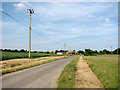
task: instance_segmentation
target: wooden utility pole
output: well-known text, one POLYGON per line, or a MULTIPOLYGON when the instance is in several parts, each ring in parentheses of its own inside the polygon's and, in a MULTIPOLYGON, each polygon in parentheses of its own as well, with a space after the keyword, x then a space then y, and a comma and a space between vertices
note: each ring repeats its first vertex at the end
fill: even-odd
POLYGON ((65 56, 65 42, 64 44, 64 58, 65 56))
POLYGON ((111 47, 111 55, 112 53, 112 45, 111 47))
POLYGON ((29 58, 30 58, 31 46, 31 14, 35 14, 34 13, 33 9, 26 9, 29 10, 30 15, 29 18, 29 58))

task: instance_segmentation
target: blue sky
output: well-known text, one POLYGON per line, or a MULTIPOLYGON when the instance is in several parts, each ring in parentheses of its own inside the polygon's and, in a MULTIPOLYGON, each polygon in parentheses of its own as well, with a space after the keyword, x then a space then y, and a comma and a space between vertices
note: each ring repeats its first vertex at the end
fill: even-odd
MULTIPOLYGON (((44 50, 42 51, 50 50, 63 49, 64 47, 64 43, 66 43, 66 48, 70 50, 83 50, 87 48, 89 48, 95 50, 110 49, 111 45, 114 49, 118 47, 118 3, 116 2, 27 2, 23 1, 25 2, 3 2, 2 5, 2 10, 6 12, 15 18, 28 26, 29 26, 29 14, 27 13, 27 9, 30 8, 34 9, 35 13, 35 14, 32 15, 32 29, 40 33, 38 34, 33 31, 32 32, 32 50, 44 50)), ((2 48, 20 49, 23 48, 28 50, 29 33, 29 29, 22 25, 18 23, 14 20, 4 14, 2 14, 2 48)))

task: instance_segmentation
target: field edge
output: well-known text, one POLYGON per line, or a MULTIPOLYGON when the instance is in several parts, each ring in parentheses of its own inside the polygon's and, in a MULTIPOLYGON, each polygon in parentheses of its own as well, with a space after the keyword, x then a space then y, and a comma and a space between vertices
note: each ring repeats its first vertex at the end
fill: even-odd
POLYGON ((68 64, 65 66, 59 78, 58 79, 57 83, 58 85, 57 89, 59 90, 61 88, 75 88, 75 82, 77 67, 76 66, 79 60, 79 57, 81 56, 78 57, 74 59, 68 64))

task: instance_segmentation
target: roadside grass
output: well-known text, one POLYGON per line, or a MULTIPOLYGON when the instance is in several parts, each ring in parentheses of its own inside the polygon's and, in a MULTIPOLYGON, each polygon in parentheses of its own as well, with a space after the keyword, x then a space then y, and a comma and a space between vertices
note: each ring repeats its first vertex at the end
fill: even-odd
POLYGON ((21 65, 20 63, 15 63, 17 64, 11 64, 10 67, 13 67, 21 65))
POLYGON ((118 88, 118 56, 116 55, 103 55, 99 56, 84 56, 83 59, 88 61, 86 62, 88 63, 90 67, 96 75, 100 81, 101 81, 104 86, 104 88, 118 88))
POLYGON ((78 62, 79 57, 77 57, 77 58, 73 60, 68 64, 66 66, 62 72, 59 78, 57 84, 58 82, 58 90, 61 88, 74 88, 75 86, 75 80, 77 68, 76 65, 78 62))
POLYGON ((31 64, 23 65, 15 64, 11 64, 10 67, 12 68, 4 69, 1 71, 0 72, 1 73, 3 74, 1 75, 5 75, 5 74, 14 72, 25 69, 33 67, 44 64, 55 61, 67 58, 71 57, 73 56, 67 56, 63 57, 55 59, 48 60, 40 62, 38 62, 31 64), (17 65, 18 65, 18 66, 17 67, 17 65), (16 66, 16 67, 15 68, 15 66, 16 66))

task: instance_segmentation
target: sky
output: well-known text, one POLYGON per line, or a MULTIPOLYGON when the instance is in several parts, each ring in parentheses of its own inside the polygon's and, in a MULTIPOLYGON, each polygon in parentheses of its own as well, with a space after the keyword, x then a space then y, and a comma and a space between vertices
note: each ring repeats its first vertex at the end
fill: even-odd
MULTIPOLYGON (((118 3, 116 2, 32 2, 22 1, 20 2, 3 2, 2 5, 2 10, 21 22, 28 26, 29 26, 29 12, 28 14, 26 10, 30 8, 34 10, 35 14, 32 14, 31 24, 32 28, 31 36, 32 40, 32 45, 31 49, 33 50, 42 51, 40 50, 45 51, 50 50, 48 51, 64 49, 64 42, 66 45, 66 49, 71 50, 82 50, 86 49, 101 50, 106 49, 111 50, 111 45, 114 50, 118 47, 118 3)), ((2 23, 2 48, 19 49, 23 48, 24 49, 28 50, 29 46, 29 28, 28 28, 21 24, 17 22, 3 13, 2 14, 2 20, 0 23, 2 23)))

